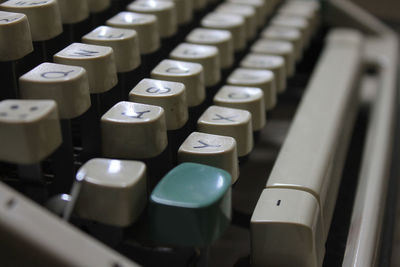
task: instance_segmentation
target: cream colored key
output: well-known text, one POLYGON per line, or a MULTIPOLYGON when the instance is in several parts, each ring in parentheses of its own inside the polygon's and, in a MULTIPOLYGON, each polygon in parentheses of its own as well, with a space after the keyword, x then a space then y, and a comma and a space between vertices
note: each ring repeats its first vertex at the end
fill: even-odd
POLYGON ((141 54, 149 54, 154 52, 159 49, 160 45, 160 39, 159 28, 156 15, 135 13, 133 12, 121 12, 106 21, 106 24, 113 27, 122 28, 132 29, 136 31, 138 35, 141 54))
POLYGON ((215 105, 246 110, 252 114, 252 121, 253 131, 259 131, 265 126, 266 118, 265 114, 264 95, 263 91, 259 88, 254 87, 250 87, 234 86, 226 85, 219 89, 215 96, 213 100, 215 105))
POLYGON ((165 59, 158 64, 151 72, 151 77, 156 79, 165 80, 184 83, 186 91, 187 103, 189 107, 194 107, 200 105, 205 99, 206 95, 204 82, 203 69, 202 65, 198 63, 194 63, 188 62, 165 59))
POLYGON ((201 21, 201 26, 207 28, 215 29, 226 30, 230 31, 232 35, 234 50, 239 51, 244 49, 246 45, 246 33, 245 22, 243 17, 239 15, 221 13, 215 12, 211 12, 206 15, 201 21))
POLYGON ((311 32, 315 32, 316 29, 319 23, 319 7, 313 6, 308 5, 307 1, 291 1, 279 8, 278 13, 302 17, 306 18, 309 23, 311 30, 311 32))
POLYGON ((177 21, 178 25, 181 25, 189 23, 192 20, 193 16, 193 0, 158 0, 161 1, 172 1, 174 2, 176 7, 176 11, 177 21))
POLYGON ((62 31, 61 15, 59 9, 58 4, 56 0, 44 0, 40 1, 36 0, 26 0, 22 1, 18 0, 11 0, 0 4, 0 10, 14 12, 19 13, 23 13, 27 16, 29 23, 33 42, 34 41, 43 41, 51 39, 59 35, 62 31))
POLYGON ((297 61, 301 60, 303 50, 303 46, 302 42, 301 33, 298 29, 291 27, 282 26, 278 26, 270 25, 272 26, 268 26, 262 31, 261 36, 266 39, 277 40, 286 41, 291 42, 295 51, 297 61))
POLYGON ((164 109, 166 121, 167 130, 175 130, 184 126, 188 119, 188 108, 186 98, 185 85, 182 83, 159 80, 151 79, 143 79, 133 88, 129 94, 129 101, 153 105, 162 107, 164 109))
POLYGON ((251 249, 252 266, 282 266, 315 267, 322 266, 323 259, 325 252, 325 246, 323 236, 323 226, 320 208, 318 202, 313 195, 305 191, 289 189, 267 189, 263 190, 252 215, 250 228, 251 232, 251 249))
POLYGON ((301 33, 301 41, 303 44, 303 48, 307 48, 311 38, 311 30, 312 30, 310 25, 306 18, 299 16, 281 13, 279 13, 272 18, 270 24, 272 25, 279 26, 290 27, 298 29, 301 33))
POLYGON ((144 0, 136 0, 127 6, 127 10, 134 12, 147 14, 151 14, 156 16, 158 21, 159 31, 160 37, 165 38, 173 36, 177 31, 177 21, 176 10, 175 5, 173 1, 144 0))
POLYGON ((264 101, 266 111, 273 109, 276 105, 277 99, 277 92, 275 87, 275 83, 274 76, 273 72, 268 70, 251 69, 245 68, 237 68, 230 74, 227 80, 228 84, 240 86, 244 86, 255 87, 262 89, 264 96, 264 101))
POLYGON ((195 11, 199 11, 203 9, 207 6, 207 0, 193 0, 193 6, 195 11))
POLYGON ((52 100, 5 100, 0 102, 0 161, 10 162, 16 164, 33 164, 38 163, 50 155, 61 144, 62 140, 56 102, 52 100))
POLYGON ((97 13, 105 11, 106 9, 110 7, 111 1, 112 0, 86 0, 88 1, 88 5, 90 13, 97 13))
POLYGON ((185 162, 193 162, 212 166, 226 170, 232 176, 232 185, 236 182, 239 176, 239 169, 236 140, 232 137, 198 132, 193 132, 187 137, 178 150, 178 160, 180 163, 185 162))
POLYGON ((118 103, 109 110, 102 116, 101 121, 102 147, 103 155, 110 158, 131 159, 142 159, 151 158, 161 154, 167 146, 167 137, 165 115, 163 108, 157 106, 123 101, 118 103))
POLYGON ((246 32, 247 40, 251 40, 252 39, 256 36, 257 30, 257 19, 254 6, 230 3, 225 2, 217 6, 218 7, 214 10, 217 12, 239 15, 243 16, 245 23, 246 32))
POLYGON ((201 45, 186 43, 182 43, 175 47, 169 55, 171 59, 180 60, 198 63, 203 66, 205 86, 212 86, 216 84, 220 81, 221 77, 221 72, 219 54, 218 49, 214 46, 205 45, 201 45))
POLYGON ((252 122, 251 113, 245 110, 216 106, 210 106, 200 117, 197 122, 198 131, 213 134, 229 136, 235 138, 237 145, 238 156, 242 157, 248 155, 253 148, 253 143, 252 122))
POLYGON ((75 118, 83 114, 91 105, 90 99, 88 78, 85 69, 81 67, 57 64, 53 63, 43 63, 30 71, 19 78, 19 85, 21 98, 28 99, 51 99, 57 102, 59 117, 62 119, 70 119, 75 118))
POLYGON ((232 36, 230 32, 225 30, 217 30, 202 28, 196 28, 189 33, 186 37, 186 42, 197 44, 217 46, 220 57, 220 62, 221 68, 228 68, 232 66, 234 59, 233 43, 232 36))
POLYGON ((114 55, 117 69, 117 72, 128 72, 133 70, 137 68, 141 63, 139 47, 139 42, 137 34, 135 30, 117 28, 113 27, 105 26, 100 26, 95 29, 82 37, 83 43, 106 46, 113 48, 114 55))
POLYGON ((262 54, 282 56, 285 60, 286 71, 288 76, 289 77, 293 76, 295 69, 295 52, 293 46, 290 42, 265 39, 260 39, 254 43, 251 48, 251 52, 256 53, 262 54))
POLYGON ((262 0, 229 0, 226 2, 231 3, 245 5, 253 6, 256 12, 257 22, 257 24, 259 27, 265 24, 266 17, 268 10, 266 1, 262 0))
POLYGON ((62 64, 80 66, 86 69, 89 80, 90 93, 103 93, 113 88, 117 83, 117 77, 116 68, 113 51, 111 47, 93 45, 78 43, 73 43, 54 55, 54 62, 62 64))
POLYGON ((284 92, 286 89, 286 74, 285 61, 283 57, 271 55, 257 54, 253 53, 249 53, 244 57, 240 63, 240 67, 254 69, 261 69, 273 71, 274 75, 275 83, 278 93, 284 92))
POLYGON ((89 16, 89 11, 88 0, 58 0, 58 2, 61 14, 61 19, 63 24, 72 24, 80 22, 88 18, 89 16))
POLYGON ((10 61, 20 59, 28 54, 33 51, 32 39, 29 25, 28 20, 25 14, 9 12, 0 11, 0 41, 0 61, 10 61))
POLYGON ((121 227, 129 226, 137 220, 145 208, 147 200, 146 177, 146 166, 143 162, 137 161, 96 158, 90 160, 83 165, 77 173, 77 179, 81 179, 81 189, 75 205, 75 212, 79 217, 114 226, 121 227))

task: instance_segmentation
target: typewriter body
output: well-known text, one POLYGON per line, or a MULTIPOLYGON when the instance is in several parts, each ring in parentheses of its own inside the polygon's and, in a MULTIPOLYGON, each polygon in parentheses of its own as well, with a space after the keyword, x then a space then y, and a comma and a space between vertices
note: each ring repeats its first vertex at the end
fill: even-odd
POLYGON ((395 203, 398 123, 398 37, 391 29, 352 3, 344 0, 317 1, 311 0, 214 1, 210 0, 64 1, 0 1, 0 63, 2 84, 0 98, 0 266, 271 266, 388 266, 393 232, 393 207, 395 203), (195 149, 209 149, 208 153, 198 153, 195 149))

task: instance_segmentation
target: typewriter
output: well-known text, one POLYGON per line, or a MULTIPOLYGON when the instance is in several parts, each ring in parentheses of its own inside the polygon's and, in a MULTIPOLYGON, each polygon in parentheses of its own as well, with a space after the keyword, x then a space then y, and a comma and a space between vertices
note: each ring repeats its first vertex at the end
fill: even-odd
POLYGON ((396 186, 396 156, 398 64, 398 36, 380 21, 350 2, 343 0, 128 0, 0 0, 0 266, 101 266, 110 267, 143 266, 389 266, 396 186))

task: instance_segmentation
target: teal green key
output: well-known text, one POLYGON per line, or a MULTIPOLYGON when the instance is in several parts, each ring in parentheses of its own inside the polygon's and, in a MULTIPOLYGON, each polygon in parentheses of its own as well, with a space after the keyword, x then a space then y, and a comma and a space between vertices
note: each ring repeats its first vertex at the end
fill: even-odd
POLYGON ((221 169, 205 165, 193 163, 183 163, 173 169, 160 181, 151 194, 149 211, 151 231, 152 236, 155 241, 165 244, 180 246, 185 246, 206 247, 221 236, 229 225, 231 218, 231 177, 229 173, 221 169))

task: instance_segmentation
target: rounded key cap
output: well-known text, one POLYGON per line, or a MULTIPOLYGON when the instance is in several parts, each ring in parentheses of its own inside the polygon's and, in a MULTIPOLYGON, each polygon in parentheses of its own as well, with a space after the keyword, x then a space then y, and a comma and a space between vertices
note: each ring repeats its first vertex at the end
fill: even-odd
POLYGON ((72 24, 80 22, 88 18, 89 16, 89 9, 87 0, 58 0, 58 2, 61 14, 62 23, 65 24, 72 24))
POLYGON ((170 54, 170 58, 180 60, 192 62, 199 63, 203 66, 204 76, 204 81, 206 86, 212 86, 216 84, 220 81, 221 75, 220 63, 218 50, 216 47, 207 45, 199 45, 186 43, 182 43, 175 48, 174 48, 170 54))
POLYGON ((219 13, 215 12, 211 12, 206 15, 201 21, 201 26, 207 28, 225 30, 231 31, 233 41, 234 49, 235 51, 239 51, 244 49, 246 45, 246 30, 243 17, 239 15, 219 13))
POLYGON ((133 70, 139 66, 141 62, 140 55, 139 46, 139 42, 138 37, 136 31, 132 30, 105 26, 100 26, 95 29, 81 38, 83 42, 89 44, 108 46, 114 49, 113 50, 117 69, 118 73, 124 72, 128 72, 133 70))
POLYGON ((285 91, 286 87, 286 74, 285 61, 283 57, 271 55, 265 55, 261 54, 249 53, 244 57, 240 63, 240 67, 254 69, 260 69, 269 70, 274 73, 275 85, 279 93, 285 91))
POLYGON ((62 64, 80 66, 86 69, 88 76, 90 93, 101 93, 111 90, 117 83, 117 78, 115 62, 112 48, 108 47, 78 43, 73 43, 54 55, 54 62, 62 64))
POLYGON ((239 168, 236 143, 234 138, 227 136, 208 134, 207 133, 193 132, 187 137, 178 150, 178 160, 180 163, 185 162, 193 162, 207 165, 222 169, 228 172, 232 178, 232 184, 236 182, 239 176, 239 168))
POLYGON ((273 25, 265 28, 261 34, 262 37, 266 39, 276 40, 287 41, 291 43, 292 43, 296 56, 296 60, 298 61, 300 60, 302 56, 303 48, 302 40, 300 31, 297 29, 292 27, 280 26, 273 26, 273 25))
POLYGON ((267 10, 268 12, 267 7, 266 1, 262 0, 229 0, 226 2, 231 3, 245 5, 253 6, 256 12, 257 21, 257 25, 260 26, 264 25, 266 18, 267 10))
MULTIPOLYGON (((174 3, 176 7, 176 11, 177 21, 178 25, 186 24, 190 22, 192 20, 193 16, 193 4, 194 6, 193 0, 172 0, 174 3)), ((159 0, 162 1, 172 1, 170 0, 159 0)))
POLYGON ((311 38, 311 28, 306 18, 299 16, 284 14, 283 15, 282 13, 275 16, 271 19, 271 25, 279 26, 290 27, 298 29, 301 33, 301 41, 304 45, 306 48, 311 38))
POLYGON ((231 74, 228 78, 227 82, 232 85, 243 86, 257 87, 263 90, 264 96, 264 102, 266 110, 271 110, 276 106, 277 98, 273 72, 266 70, 253 69, 241 68, 236 68, 231 74))
POLYGON ((79 169, 77 175, 82 181, 81 190, 76 202, 75 209, 76 214, 80 217, 102 223, 119 227, 125 227, 135 222, 145 208, 147 200, 146 177, 146 165, 138 161, 108 159, 96 158, 88 161, 79 169))
POLYGON ((233 43, 232 36, 230 32, 225 30, 217 30, 201 28, 196 28, 189 33, 186 37, 186 41, 190 43, 217 46, 220 57, 220 62, 221 68, 228 68, 232 66, 234 59, 233 43))
POLYGON ((162 38, 170 37, 174 35, 177 31, 177 23, 176 10, 175 5, 173 1, 144 0, 136 0, 127 6, 127 10, 134 12, 148 14, 152 14, 157 17, 159 29, 159 33, 162 38))
POLYGON ((167 137, 165 115, 163 108, 156 106, 130 102, 119 102, 103 115, 101 119, 102 148, 104 156, 112 158, 131 159, 144 159, 154 157, 162 153, 167 146, 167 137))
POLYGON ((99 13, 104 11, 108 8, 109 8, 111 4, 111 0, 87 0, 88 2, 88 6, 90 13, 99 13))
POLYGON ((295 54, 293 46, 291 43, 284 41, 280 41, 265 39, 260 39, 254 43, 251 48, 251 52, 256 53, 262 54, 282 56, 285 60, 286 71, 288 76, 289 77, 293 76, 295 69, 295 54))
MULTIPOLYGON (((292 4, 294 3, 293 1, 291 5, 289 1, 288 4, 284 5, 283 6, 279 8, 278 13, 302 17, 306 18, 311 28, 311 32, 314 32, 317 27, 319 18, 318 12, 318 8, 315 8, 306 4, 292 4)), ((306 2, 304 1, 298 1, 301 2, 306 2)))
POLYGON ((204 83, 203 68, 201 64, 166 59, 160 62, 151 72, 151 77, 156 79, 180 82, 184 84, 186 91, 187 103, 189 107, 194 107, 200 105, 204 101, 206 96, 204 83))
POLYGON ((167 130, 175 130, 184 126, 188 119, 188 109, 186 100, 185 85, 181 83, 150 79, 143 79, 133 88, 129 94, 129 101, 153 105, 162 107, 164 109, 166 121, 167 130))
POLYGON ((209 245, 221 236, 230 224, 231 214, 231 176, 225 171, 214 167, 193 163, 183 163, 171 170, 158 184, 150 195, 150 203, 149 207, 150 225, 151 232, 153 239, 159 242, 174 245, 204 247, 209 245))
POLYGON ((213 134, 229 136, 235 138, 239 157, 248 155, 251 151, 253 147, 253 137, 252 130, 251 113, 245 110, 229 108, 217 106, 210 106, 200 117, 197 123, 198 131, 213 134))
POLYGON ((27 16, 29 23, 33 42, 34 41, 43 41, 51 39, 59 35, 62 31, 61 14, 56 0, 44 0, 40 1, 34 0, 26 0, 22 1, 18 0, 11 0, 0 4, 0 9, 6 11, 21 13, 23 13, 27 16))
POLYGON ((141 54, 149 54, 154 52, 159 49, 160 45, 160 38, 157 19, 156 16, 148 14, 143 14, 131 12, 121 12, 116 15, 108 20, 107 20, 106 24, 113 27, 122 28, 132 29, 136 31, 138 35, 140 50, 141 54))
POLYGON ((253 87, 231 86, 227 85, 221 88, 215 95, 213 100, 215 105, 233 108, 246 110, 250 112, 252 116, 252 121, 253 131, 259 131, 265 126, 266 118, 265 114, 264 95, 263 91, 259 88, 253 87))
POLYGON ((33 164, 38 163, 53 153, 62 142, 61 133, 56 104, 54 100, 5 100, 0 102, 0 161, 3 161, 18 164, 33 164))
POLYGON ((256 36, 257 30, 257 19, 254 6, 230 3, 226 2, 219 5, 218 6, 215 10, 217 12, 230 14, 241 15, 245 20, 245 24, 247 40, 251 40, 252 39, 256 36))
POLYGON ((58 108, 59 115, 61 119, 70 119, 75 118, 83 114, 91 105, 89 90, 89 84, 87 74, 84 68, 80 67, 59 64, 49 63, 42 63, 42 64, 33 69, 19 78, 19 85, 21 98, 30 99, 52 99, 56 101, 58 108))
POLYGON ((33 51, 32 40, 28 20, 25 14, 9 12, 0 11, 0 61, 10 61, 20 59, 28 54, 33 51))

